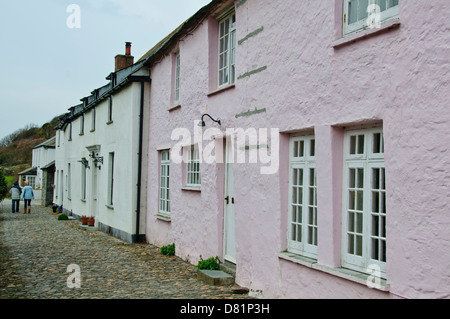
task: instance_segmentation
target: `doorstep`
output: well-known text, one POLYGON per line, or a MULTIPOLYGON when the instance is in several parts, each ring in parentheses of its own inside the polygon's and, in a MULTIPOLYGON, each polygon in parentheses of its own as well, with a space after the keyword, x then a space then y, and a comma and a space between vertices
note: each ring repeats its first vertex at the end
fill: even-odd
POLYGON ((200 270, 200 268, 197 272, 197 279, 202 281, 210 285, 217 286, 225 286, 234 284, 234 277, 231 275, 221 270, 200 270))
POLYGON ((98 227, 85 225, 80 224, 79 227, 80 229, 88 231, 97 231, 98 229, 98 227))

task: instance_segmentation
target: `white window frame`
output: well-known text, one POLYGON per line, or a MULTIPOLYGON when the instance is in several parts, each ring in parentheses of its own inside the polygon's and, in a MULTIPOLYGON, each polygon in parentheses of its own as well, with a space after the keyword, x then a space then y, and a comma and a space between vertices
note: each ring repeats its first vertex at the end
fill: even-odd
MULTIPOLYGON (((382 11, 380 13, 380 19, 379 23, 382 23, 388 20, 399 17, 399 6, 398 4, 399 0, 343 0, 344 1, 343 16, 343 32, 344 36, 369 28, 373 27, 374 23, 373 19, 369 19, 369 15, 370 15, 367 11, 369 5, 378 5, 382 11), (351 5, 366 5, 361 2, 366 2, 367 1, 367 5, 366 10, 362 10, 365 14, 365 16, 361 18, 356 17, 356 21, 350 24, 350 15, 349 10, 351 5), (390 2, 396 2, 397 4, 393 3, 394 6, 388 8, 390 2), (381 2, 385 2, 385 10, 382 10, 384 6, 380 6, 381 2)), ((361 11, 358 7, 357 11, 361 11)))
POLYGON ((164 150, 160 152, 160 173, 159 196, 159 212, 163 214, 170 215, 171 210, 170 207, 170 150, 164 150))
POLYGON ((298 254, 307 257, 317 259, 317 253, 318 234, 317 213, 317 195, 316 172, 315 149, 315 139, 314 135, 304 135, 302 136, 292 136, 290 140, 290 152, 289 156, 290 160, 289 171, 289 205, 287 250, 292 253, 298 254))
POLYGON ((83 113, 80 117, 80 130, 79 135, 83 135, 84 133, 84 128, 85 118, 85 114, 83 113))
POLYGON ((200 159, 199 149, 197 145, 193 145, 185 149, 187 152, 186 176, 186 185, 189 187, 201 187, 200 159))
POLYGON ((114 151, 109 153, 108 168, 108 193, 107 204, 111 206, 113 206, 114 200, 114 173, 115 159, 115 155, 114 151))
POLYGON ((218 67, 218 88, 225 86, 235 83, 235 62, 236 40, 236 15, 234 10, 229 11, 222 16, 219 22, 218 67))
POLYGON ((111 124, 113 121, 113 97, 111 94, 108 99, 108 105, 107 120, 107 124, 111 124))
POLYGON ((344 159, 343 192, 342 245, 342 267, 364 273, 371 274, 370 266, 374 265, 378 267, 380 277, 386 279, 386 197, 383 129, 379 127, 346 131, 344 138, 344 159), (364 144, 360 151, 351 152, 352 136, 364 136, 364 144), (378 176, 382 176, 378 184, 380 188, 374 188, 375 177, 373 173, 378 169, 378 176), (362 180, 358 178, 358 172, 362 172, 362 180), (378 211, 373 211, 375 203, 378 211), (376 137, 380 143, 375 144, 376 137), (374 145, 379 149, 374 150, 374 145), (376 254, 379 258, 373 258, 376 254), (378 203, 373 199, 377 198, 378 203), (377 250, 375 255, 375 246, 377 250))
POLYGON ((95 131, 96 121, 96 107, 93 107, 91 113, 91 132, 95 131))
POLYGON ((82 158, 81 163, 81 194, 80 199, 83 201, 87 200, 86 199, 87 188, 86 190, 87 183, 87 168, 85 163, 87 162, 86 158, 82 158))
POLYGON ((71 199, 72 195, 71 186, 71 165, 72 164, 68 163, 67 178, 66 184, 67 190, 67 198, 70 199, 71 199))
POLYGON ((36 186, 36 176, 27 176, 26 179, 29 183, 29 187, 30 185, 34 190, 36 186))
POLYGON ((72 141, 72 122, 69 123, 69 128, 68 141, 72 141))
POLYGON ((174 89, 174 102, 175 104, 179 104, 180 102, 180 71, 181 71, 180 64, 180 52, 177 52, 175 55, 175 70, 174 89))

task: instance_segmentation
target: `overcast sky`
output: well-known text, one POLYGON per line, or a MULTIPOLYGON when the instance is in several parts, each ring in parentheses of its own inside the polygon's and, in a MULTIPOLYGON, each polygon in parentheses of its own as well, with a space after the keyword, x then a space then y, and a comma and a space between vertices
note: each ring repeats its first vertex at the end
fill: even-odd
POLYGON ((163 38, 211 0, 66 0, 11 0, 1 2, 0 9, 0 139, 28 124, 34 124, 41 126, 56 116, 67 112, 69 107, 79 104, 81 98, 90 95, 91 91, 107 83, 105 77, 114 70, 114 58, 116 54, 124 54, 126 41, 132 42, 132 54, 136 61, 163 38), (71 4, 75 4, 81 10, 77 21, 77 11, 72 10, 71 4))

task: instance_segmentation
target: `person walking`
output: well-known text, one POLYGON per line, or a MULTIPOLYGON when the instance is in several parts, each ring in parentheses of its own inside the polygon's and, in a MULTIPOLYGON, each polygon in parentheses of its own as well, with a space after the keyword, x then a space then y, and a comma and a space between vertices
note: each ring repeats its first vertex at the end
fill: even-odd
POLYGON ((21 196, 24 201, 24 214, 30 214, 31 210, 31 200, 34 199, 34 195, 32 187, 30 186, 28 181, 25 181, 25 186, 23 189, 22 194, 21 196))
POLYGON ((9 193, 11 194, 12 204, 12 213, 19 212, 19 207, 20 199, 22 191, 18 183, 18 181, 17 180, 11 188, 10 187, 9 193))

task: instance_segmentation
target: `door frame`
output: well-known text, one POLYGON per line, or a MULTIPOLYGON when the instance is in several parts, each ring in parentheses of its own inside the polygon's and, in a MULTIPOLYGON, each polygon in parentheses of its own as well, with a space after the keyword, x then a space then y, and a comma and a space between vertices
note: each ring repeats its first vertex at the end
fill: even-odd
POLYGON ((223 260, 236 264, 236 238, 235 234, 236 226, 235 222, 234 179, 234 142, 233 137, 229 137, 227 136, 225 140, 225 153, 224 164, 225 168, 224 171, 223 214, 223 260), (232 251, 232 255, 228 255, 227 247, 229 235, 233 236, 234 253, 232 251), (232 224, 229 225, 229 219, 227 218, 230 213, 232 214, 231 219, 232 224), (231 190, 230 192, 229 183, 231 180, 232 182, 231 190), (233 228, 231 234, 229 231, 230 226, 233 228))

